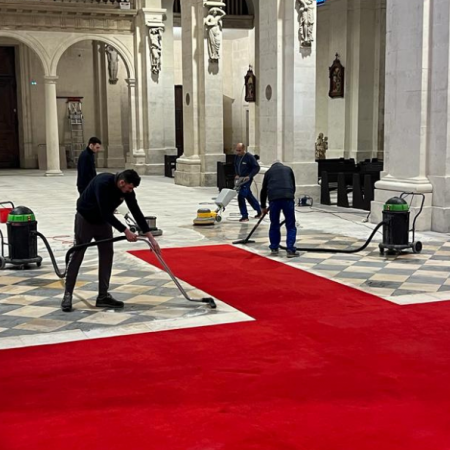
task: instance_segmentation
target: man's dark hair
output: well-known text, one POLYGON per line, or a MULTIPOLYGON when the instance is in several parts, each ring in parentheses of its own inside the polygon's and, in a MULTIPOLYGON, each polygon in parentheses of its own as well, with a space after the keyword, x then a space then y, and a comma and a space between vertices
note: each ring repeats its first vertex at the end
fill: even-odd
POLYGON ((100 139, 96 137, 92 137, 89 139, 88 146, 92 144, 93 145, 97 145, 97 144, 101 145, 102 143, 100 139))
POLYGON ((139 175, 136 171, 131 169, 127 169, 119 174, 117 180, 119 181, 123 180, 128 184, 132 184, 135 188, 139 186, 140 184, 141 179, 139 175))

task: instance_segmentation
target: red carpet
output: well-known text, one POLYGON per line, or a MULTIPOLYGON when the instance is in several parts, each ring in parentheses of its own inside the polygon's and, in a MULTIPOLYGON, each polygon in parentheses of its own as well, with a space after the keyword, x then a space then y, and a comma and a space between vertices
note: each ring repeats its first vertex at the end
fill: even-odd
MULTIPOLYGON (((23 349, 0 351, 0 450, 115 450, 130 449, 197 450, 295 449, 316 450, 450 450, 450 306, 449 302, 407 307, 399 307, 366 294, 229 246, 165 250, 164 256, 178 276, 256 318, 255 322, 201 328, 23 349)), ((144 259, 152 255, 146 251, 137 255, 144 259)))

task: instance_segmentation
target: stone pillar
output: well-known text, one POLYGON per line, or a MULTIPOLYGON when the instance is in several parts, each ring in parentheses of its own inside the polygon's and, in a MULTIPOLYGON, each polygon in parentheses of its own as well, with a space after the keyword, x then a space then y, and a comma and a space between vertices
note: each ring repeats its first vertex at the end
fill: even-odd
POLYGON ((449 31, 450 15, 450 3, 445 0, 434 1, 433 8, 433 16, 434 20, 431 30, 432 47, 431 52, 433 56, 430 69, 433 82, 430 94, 430 122, 429 143, 428 166, 429 178, 433 186, 432 211, 431 224, 432 230, 446 233, 450 233, 450 99, 450 35, 449 31))
POLYGON ((34 147, 33 136, 32 115, 33 111, 31 98, 30 79, 32 79, 30 65, 30 56, 31 49, 23 44, 19 44, 19 51, 20 70, 19 72, 20 82, 18 86, 19 98, 18 106, 19 112, 19 117, 21 117, 22 127, 19 127, 20 142, 21 146, 20 153, 21 168, 29 169, 33 169, 37 167, 37 160, 34 147))
MULTIPOLYGON (((430 230, 433 199, 433 187, 427 176, 427 165, 430 160, 429 149, 430 127, 430 66, 430 36, 434 30, 431 20, 431 0, 399 0, 387 4, 386 78, 385 133, 385 165, 381 180, 376 185, 375 198, 371 206, 371 222, 376 223, 382 220, 382 207, 386 200, 403 192, 423 193, 426 197, 425 208, 416 224, 418 230, 430 230)), ((420 200, 418 197, 412 206, 412 218, 418 210, 420 200)), ((448 2, 442 1, 437 3, 446 4, 448 13, 448 2)), ((433 17, 439 23, 439 14, 433 17)), ((448 21, 446 31, 448 44, 448 21)), ((445 165, 445 156, 440 162, 445 165)), ((447 48, 446 60, 448 60, 448 46, 447 48)), ((441 43, 435 42, 436 47, 441 43)))
POLYGON ((127 158, 132 157, 136 151, 138 147, 137 139, 136 120, 136 79, 126 79, 127 84, 128 88, 128 96, 129 118, 129 150, 127 158))
MULTIPOLYGON (((109 168, 122 168, 125 166, 125 162, 123 140, 122 120, 121 116, 122 90, 123 85, 119 82, 116 84, 110 84, 109 81, 106 85, 107 97, 106 96, 107 112, 106 118, 108 125, 107 152, 106 150, 107 157, 106 166, 109 168)), ((119 66, 124 63, 119 59, 119 66)))
MULTIPOLYGON (((262 162, 269 165, 278 159, 291 166, 296 176, 297 186, 297 195, 306 194, 318 201, 319 195, 319 187, 317 183, 317 165, 315 161, 315 107, 316 85, 316 27, 314 22, 307 30, 308 42, 301 41, 299 31, 302 18, 296 8, 297 4, 295 0, 283 2, 279 0, 269 0, 260 5, 260 75, 261 81, 259 91, 260 99, 260 142, 262 162)), ((314 1, 307 20, 311 22, 316 18, 316 2, 314 1)))
MULTIPOLYGON (((205 19, 216 20, 210 13, 214 7, 222 10, 224 4, 220 2, 197 0, 183 0, 182 5, 183 83, 184 99, 184 155, 177 160, 177 169, 175 175, 176 184, 188 186, 215 186, 217 177, 216 170, 218 161, 224 161, 223 124, 223 93, 221 59, 222 45, 219 44, 218 53, 210 56, 208 46, 208 32, 210 28, 207 24, 205 19)), ((220 25, 210 32, 216 31, 221 43, 220 25)))
MULTIPOLYGON (((94 75, 96 89, 95 90, 95 110, 96 130, 97 136, 102 142, 102 149, 96 156, 96 166, 99 168, 103 168, 107 167, 108 131, 107 89, 106 84, 107 76, 107 72, 105 48, 105 44, 98 41, 93 41, 94 75)), ((85 136, 85 140, 89 140, 90 136, 85 136)))
POLYGON ((45 100, 46 122, 46 150, 47 168, 45 176, 62 176, 63 174, 60 169, 59 140, 56 89, 56 83, 58 79, 58 76, 44 76, 45 86, 45 100))
POLYGON ((348 0, 348 25, 347 46, 348 64, 346 76, 347 80, 347 99, 345 137, 346 157, 353 158, 358 161, 377 157, 382 144, 379 140, 379 121, 384 119, 379 115, 379 107, 383 108, 383 102, 380 97, 380 91, 384 86, 381 82, 384 77, 380 77, 380 68, 384 66, 385 46, 384 24, 385 20, 385 2, 378 0, 348 0))

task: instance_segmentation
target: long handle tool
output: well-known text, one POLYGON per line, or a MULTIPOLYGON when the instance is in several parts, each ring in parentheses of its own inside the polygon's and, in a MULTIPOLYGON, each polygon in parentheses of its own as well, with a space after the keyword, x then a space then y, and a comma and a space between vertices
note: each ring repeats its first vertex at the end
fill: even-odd
POLYGON ((217 306, 213 298, 209 297, 200 299, 193 299, 189 297, 184 289, 167 264, 164 260, 161 254, 155 250, 151 242, 146 238, 142 237, 138 237, 138 240, 147 243, 164 269, 168 274, 176 285, 179 290, 185 298, 187 300, 191 302, 195 302, 204 303, 208 304, 214 310, 217 306))

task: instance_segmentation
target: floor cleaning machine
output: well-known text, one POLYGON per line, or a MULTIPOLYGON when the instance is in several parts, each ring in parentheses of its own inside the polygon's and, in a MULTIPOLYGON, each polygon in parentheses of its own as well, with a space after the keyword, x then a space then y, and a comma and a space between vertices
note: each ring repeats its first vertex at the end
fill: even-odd
POLYGON ((244 182, 244 177, 240 177, 235 179, 235 185, 234 189, 223 188, 217 197, 214 202, 218 208, 214 211, 209 208, 199 208, 197 212, 197 216, 192 223, 196 226, 208 226, 213 225, 217 222, 221 222, 222 220, 221 214, 226 210, 226 208, 235 197, 237 196, 241 186, 244 182))
MULTIPOLYGON (((66 277, 68 264, 72 253, 81 249, 100 245, 109 242, 116 242, 126 240, 126 236, 120 236, 105 240, 95 241, 85 244, 72 246, 67 252, 65 258, 65 269, 61 271, 57 264, 54 254, 48 241, 44 235, 37 231, 37 222, 33 211, 22 205, 11 210, 8 216, 7 223, 8 241, 6 242, 0 229, 2 253, 0 260, 0 269, 5 269, 7 263, 23 269, 30 264, 34 263, 40 268, 42 261, 42 257, 38 256, 37 239, 38 237, 43 240, 51 259, 54 270, 57 276, 62 279, 66 277), (5 257, 2 250, 6 247, 9 249, 9 256, 5 257)), ((163 258, 161 254, 155 250, 152 244, 147 238, 140 236, 138 240, 146 243, 154 254, 163 268, 168 274, 187 301, 208 304, 212 309, 216 309, 216 304, 213 298, 209 297, 198 299, 190 298, 163 258)))
MULTIPOLYGON (((348 254, 361 252, 368 246, 380 228, 383 227, 383 240, 379 245, 379 251, 382 256, 386 250, 391 254, 399 253, 404 250, 412 249, 413 253, 421 253, 423 246, 420 241, 415 241, 415 234, 416 222, 423 210, 425 198, 425 194, 415 193, 403 193, 398 197, 394 197, 385 202, 383 209, 383 220, 373 230, 371 234, 364 244, 357 248, 343 249, 339 249, 311 247, 297 247, 297 251, 325 253, 346 253, 348 254), (421 196, 422 198, 420 209, 413 221, 412 229, 409 228, 410 222, 410 207, 405 199, 411 196, 411 204, 415 196, 421 196), (412 239, 410 242, 410 232, 412 239)), ((232 243, 245 245, 256 241, 249 240, 264 219, 264 214, 246 238, 232 243)), ((280 248, 287 249, 281 245, 280 248)), ((284 225, 283 221, 280 226, 284 225)))

